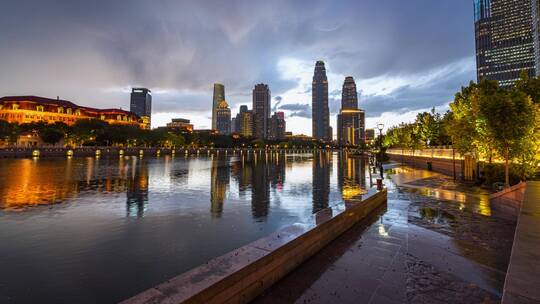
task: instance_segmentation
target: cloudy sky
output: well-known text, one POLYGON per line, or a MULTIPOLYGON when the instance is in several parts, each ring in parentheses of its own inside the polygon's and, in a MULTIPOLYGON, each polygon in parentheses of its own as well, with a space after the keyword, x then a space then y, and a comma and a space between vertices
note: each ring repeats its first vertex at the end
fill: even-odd
POLYGON ((272 92, 272 107, 286 113, 289 132, 311 134, 311 79, 316 60, 325 60, 328 72, 332 126, 339 107, 342 81, 349 75, 355 78, 360 95, 360 107, 366 110, 368 128, 382 121, 388 126, 412 119, 416 112, 434 107, 443 112, 456 91, 475 77, 473 8, 471 0, 385 0, 311 1, 155 0, 110 1, 106 0, 2 0, 2 17, 0 21, 0 95, 36 95, 67 99, 86 106, 129 108, 129 91, 132 86, 149 87, 153 92, 153 127, 163 125, 173 117, 191 118, 196 128, 209 128, 213 82, 222 82, 226 88, 226 97, 234 116, 241 104, 251 104, 251 90, 256 83, 268 83, 272 92))

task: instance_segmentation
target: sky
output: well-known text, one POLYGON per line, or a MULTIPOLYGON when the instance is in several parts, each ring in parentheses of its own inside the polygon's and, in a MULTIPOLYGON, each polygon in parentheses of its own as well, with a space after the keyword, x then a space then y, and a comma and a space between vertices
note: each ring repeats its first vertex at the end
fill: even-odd
POLYGON ((197 129, 210 128, 213 82, 225 84, 225 96, 235 116, 241 104, 247 104, 251 109, 251 91, 256 83, 267 83, 271 89, 273 110, 286 112, 287 131, 311 135, 311 84, 315 62, 321 60, 325 61, 329 83, 330 120, 334 130, 341 97, 341 87, 346 76, 354 76, 359 93, 359 107, 365 110, 367 128, 382 122, 387 127, 412 120, 419 111, 427 111, 433 107, 442 112, 446 110, 455 93, 475 77, 473 7, 472 0, 322 0, 298 1, 170 0, 92 1, 70 0, 1 0, 3 15, 0 19, 0 96, 29 95, 66 99, 85 106, 129 109, 130 87, 147 87, 153 91, 152 127, 163 126, 174 117, 190 118, 197 129))

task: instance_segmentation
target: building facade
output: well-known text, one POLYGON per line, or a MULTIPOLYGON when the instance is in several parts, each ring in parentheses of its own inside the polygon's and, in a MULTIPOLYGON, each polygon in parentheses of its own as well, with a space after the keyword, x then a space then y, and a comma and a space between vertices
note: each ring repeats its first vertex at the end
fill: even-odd
POLYGON ((267 139, 268 137, 269 124, 270 112, 270 104, 271 94, 268 85, 264 84, 257 84, 253 90, 253 134, 256 138, 263 139, 267 139))
POLYGON ((535 67, 536 77, 540 76, 540 0, 532 0, 532 14, 533 28, 532 26, 533 34, 533 42, 535 62, 535 67))
POLYGON ((327 79, 325 65, 323 61, 317 61, 315 67, 312 84, 312 137, 318 140, 331 141, 332 139, 332 132, 330 128, 329 121, 328 91, 328 81, 327 79))
POLYGON ((533 38, 533 12, 531 0, 474 0, 475 39, 476 45, 477 77, 478 82, 482 79, 496 80, 502 88, 511 88, 520 77, 521 71, 526 71, 530 77, 535 76, 535 56, 533 38))
POLYGON ((190 123, 190 120, 181 118, 173 118, 171 122, 166 124, 166 127, 170 129, 181 131, 189 132, 193 132, 194 126, 193 128, 193 124, 190 123))
POLYGON ((246 106, 246 110, 240 113, 240 119, 239 126, 240 130, 239 132, 242 136, 247 137, 252 137, 253 135, 253 131, 254 127, 253 122, 253 113, 251 110, 247 110, 246 106))
POLYGON ((0 98, 0 119, 13 123, 19 124, 37 122, 44 122, 50 124, 58 122, 64 123, 67 125, 72 125, 79 120, 98 119, 111 124, 129 125, 141 128, 149 128, 148 123, 140 117, 134 113, 118 109, 99 109, 81 106, 77 105, 71 101, 33 96, 9 96, 0 98))
POLYGON ((358 98, 356 85, 352 76, 347 76, 343 84, 342 93, 341 110, 337 117, 337 137, 338 145, 343 146, 356 146, 365 143, 365 128, 364 124, 365 118, 365 114, 363 110, 358 109, 358 98))
POLYGON ((212 115, 212 129, 217 130, 217 110, 218 106, 221 101, 225 100, 225 90, 224 85, 219 83, 214 83, 213 94, 212 115))
POLYGON ((269 139, 272 140, 283 140, 287 137, 285 136, 286 130, 286 124, 285 119, 284 112, 275 112, 272 116, 270 120, 270 124, 269 139))
POLYGON ((229 135, 231 132, 231 112, 229 107, 226 101, 222 100, 223 101, 220 101, 216 110, 216 116, 217 130, 220 134, 225 135, 229 135))
POLYGON ((151 124, 152 98, 151 91, 146 88, 132 88, 131 96, 130 101, 130 111, 134 113, 140 117, 145 123, 145 124, 149 130, 151 124))

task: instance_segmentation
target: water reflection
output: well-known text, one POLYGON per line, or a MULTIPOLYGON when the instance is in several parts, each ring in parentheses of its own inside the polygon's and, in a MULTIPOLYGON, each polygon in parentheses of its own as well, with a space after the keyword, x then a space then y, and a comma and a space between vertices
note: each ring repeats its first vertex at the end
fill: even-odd
POLYGON ((133 157, 114 158, 0 159, 0 232, 0 268, 5 276, 0 276, 0 302, 10 301, 28 303, 43 299, 51 303, 87 303, 89 299, 98 303, 117 302, 187 270, 293 223, 312 221, 312 213, 323 210, 314 220, 324 220, 332 211, 330 206, 359 198, 365 185, 365 166, 358 160, 336 153, 318 151, 311 153, 294 154, 274 153, 239 153, 235 155, 163 156, 159 158, 133 157), (99 289, 87 288, 99 284, 99 289))

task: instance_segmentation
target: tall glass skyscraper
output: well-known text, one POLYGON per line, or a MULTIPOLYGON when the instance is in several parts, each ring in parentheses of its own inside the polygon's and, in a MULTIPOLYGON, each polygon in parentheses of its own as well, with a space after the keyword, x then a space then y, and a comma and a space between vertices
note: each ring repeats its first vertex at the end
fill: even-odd
POLYGON ((312 85, 312 137, 318 140, 332 141, 332 133, 329 124, 328 88, 328 81, 327 79, 325 65, 323 61, 317 61, 315 67, 312 85))
POLYGON ((474 0, 475 35, 476 45, 477 75, 477 80, 486 79, 498 81, 500 86, 504 88, 511 88, 519 78, 521 71, 525 70, 530 76, 535 76, 535 63, 533 41, 533 32, 532 5, 531 0, 474 0))
POLYGON ((536 76, 540 76, 540 0, 532 0, 532 9, 533 31, 533 40, 534 48, 535 66, 536 76))
POLYGON ((219 83, 215 83, 214 86, 213 91, 213 95, 212 116, 212 129, 217 130, 217 110, 218 106, 221 101, 225 100, 225 94, 224 85, 219 83))
POLYGON ((130 111, 140 116, 144 123, 150 128, 151 122, 152 95, 150 90, 146 88, 132 88, 130 99, 130 111))
POLYGON ((338 144, 342 146, 356 146, 365 142, 365 122, 365 114, 363 110, 358 109, 358 98, 356 84, 352 76, 345 77, 345 80, 342 89, 342 93, 341 110, 337 117, 337 136, 338 144))
POLYGON ((266 139, 268 136, 269 123, 270 111, 270 91, 268 85, 260 83, 256 85, 252 92, 253 96, 253 117, 254 137, 261 139, 266 139))

